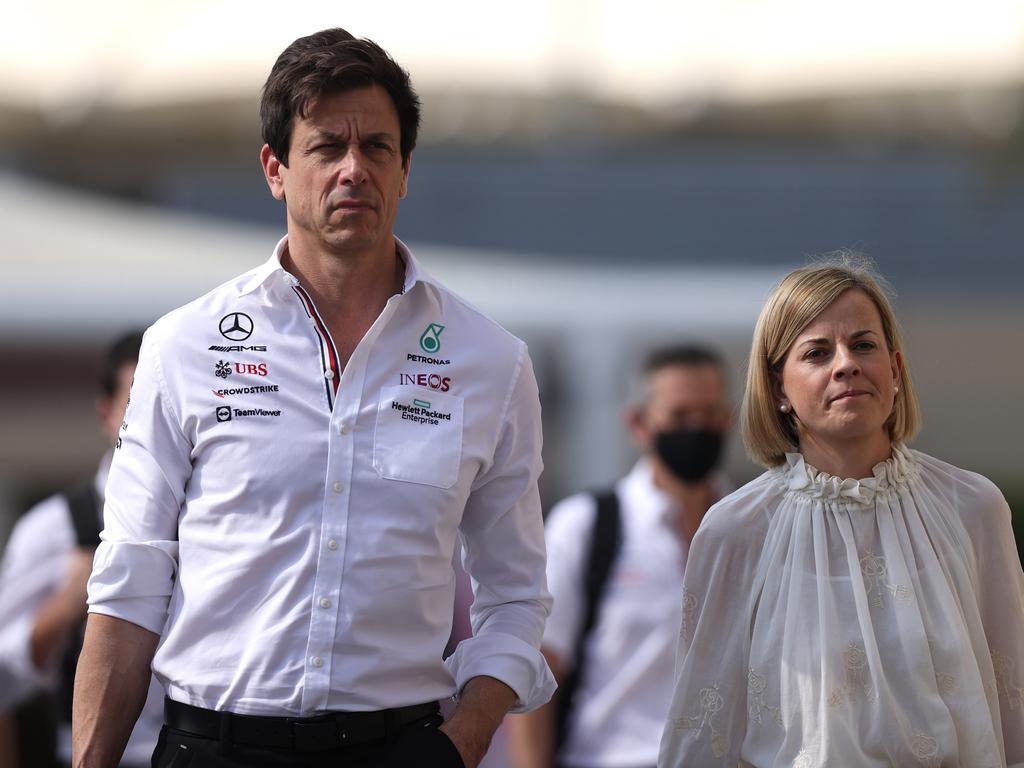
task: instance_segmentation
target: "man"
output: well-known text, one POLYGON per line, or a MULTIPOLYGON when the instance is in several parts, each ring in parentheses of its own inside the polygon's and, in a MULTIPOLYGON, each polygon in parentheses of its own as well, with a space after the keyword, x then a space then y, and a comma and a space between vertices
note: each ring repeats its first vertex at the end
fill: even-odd
POLYGON ((269 261, 158 321, 145 336, 120 451, 115 452, 107 496, 107 523, 89 587, 90 616, 75 688, 75 765, 81 768, 113 765, 141 702, 144 672, 150 663, 167 690, 166 724, 153 760, 155 766, 369 765, 477 765, 507 709, 527 710, 547 701, 555 684, 538 648, 549 607, 537 479, 542 465, 538 393, 525 345, 435 282, 392 232, 399 201, 406 195, 420 104, 403 70, 376 44, 335 28, 297 40, 280 55, 263 90, 261 163, 272 194, 286 204, 287 231, 269 261), (444 664, 440 659, 451 627, 454 583, 452 556, 457 537, 465 544, 464 563, 475 581, 474 632, 444 664), (437 700, 455 694, 459 704, 442 725, 437 700))
MULTIPOLYGON (((101 367, 95 411, 102 431, 110 441, 111 451, 104 456, 96 473, 87 482, 42 501, 20 517, 0 564, 0 712, 9 712, 40 691, 53 692, 58 706, 57 756, 64 766, 71 763, 71 695, 74 668, 86 615, 86 585, 102 525, 101 505, 113 448, 119 436, 142 337, 137 331, 119 338, 108 351, 101 367)), ((147 766, 161 725, 162 693, 157 684, 152 684, 145 711, 132 734, 121 765, 147 766)), ((25 760, 31 754, 26 743, 22 750, 25 760)))
POLYGON ((663 348, 651 353, 643 369, 644 379, 641 397, 627 412, 628 429, 643 457, 609 494, 571 496, 551 509, 547 525, 549 586, 555 601, 541 647, 561 686, 554 702, 534 712, 510 719, 512 762, 520 768, 549 768, 554 764, 576 768, 635 768, 655 765, 671 693, 675 652, 682 616, 679 596, 688 545, 708 508, 723 495, 723 480, 714 473, 730 418, 722 363, 715 354, 698 346, 663 348))

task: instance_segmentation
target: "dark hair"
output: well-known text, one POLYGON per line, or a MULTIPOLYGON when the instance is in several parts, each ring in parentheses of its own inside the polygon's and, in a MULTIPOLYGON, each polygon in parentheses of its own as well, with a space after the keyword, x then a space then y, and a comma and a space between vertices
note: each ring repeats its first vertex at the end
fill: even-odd
POLYGON ((643 373, 647 376, 663 368, 676 365, 693 366, 709 365, 724 371, 723 359, 718 354, 709 348, 697 345, 674 345, 653 349, 646 357, 642 369, 643 373))
POLYGON ((118 375, 122 367, 127 364, 134 364, 138 362, 143 335, 142 331, 131 331, 118 338, 108 349, 99 369, 98 388, 100 395, 107 397, 113 397, 116 393, 118 385, 118 375))
POLYGON ((415 146, 420 122, 420 101, 412 86, 408 72, 403 69, 377 44, 367 39, 358 39, 342 28, 332 28, 295 40, 278 57, 263 88, 260 107, 262 138, 277 158, 286 168, 295 117, 305 118, 314 102, 323 95, 379 85, 390 95, 398 115, 400 130, 400 152, 404 167, 415 146))

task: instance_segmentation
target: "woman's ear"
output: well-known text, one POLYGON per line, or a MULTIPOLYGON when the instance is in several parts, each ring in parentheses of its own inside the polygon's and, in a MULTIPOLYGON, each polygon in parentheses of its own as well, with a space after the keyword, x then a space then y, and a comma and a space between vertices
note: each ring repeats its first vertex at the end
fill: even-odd
POLYGON ((787 409, 791 408, 791 404, 786 396, 782 382, 782 377, 780 372, 772 369, 769 373, 772 395, 777 408, 786 412, 787 409))

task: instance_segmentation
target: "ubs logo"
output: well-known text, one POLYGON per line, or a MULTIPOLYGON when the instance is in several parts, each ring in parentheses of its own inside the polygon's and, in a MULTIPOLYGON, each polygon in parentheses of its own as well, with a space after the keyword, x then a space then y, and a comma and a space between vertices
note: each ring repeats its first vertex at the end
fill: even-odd
POLYGON ((246 375, 268 376, 268 368, 266 363, 252 363, 234 362, 230 364, 222 360, 215 363, 215 375, 220 378, 226 378, 234 373, 246 375))
POLYGON ((258 363, 260 364, 235 362, 234 365, 234 369, 237 373, 242 374, 264 376, 268 375, 268 369, 266 363, 258 363))
POLYGON ((254 328, 254 324, 251 318, 247 314, 240 312, 235 312, 224 316, 220 321, 219 326, 219 330, 222 336, 232 341, 244 341, 250 337, 254 328))

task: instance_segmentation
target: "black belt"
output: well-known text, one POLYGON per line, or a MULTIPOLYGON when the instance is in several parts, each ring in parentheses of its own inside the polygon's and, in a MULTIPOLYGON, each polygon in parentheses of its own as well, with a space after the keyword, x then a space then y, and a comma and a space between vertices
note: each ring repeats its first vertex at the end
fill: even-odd
POLYGON ((169 727, 203 737, 241 745, 302 751, 314 751, 364 743, 390 735, 405 725, 439 712, 439 704, 435 702, 377 711, 359 712, 334 712, 312 717, 301 718, 245 715, 196 707, 166 698, 164 710, 166 723, 169 727))

